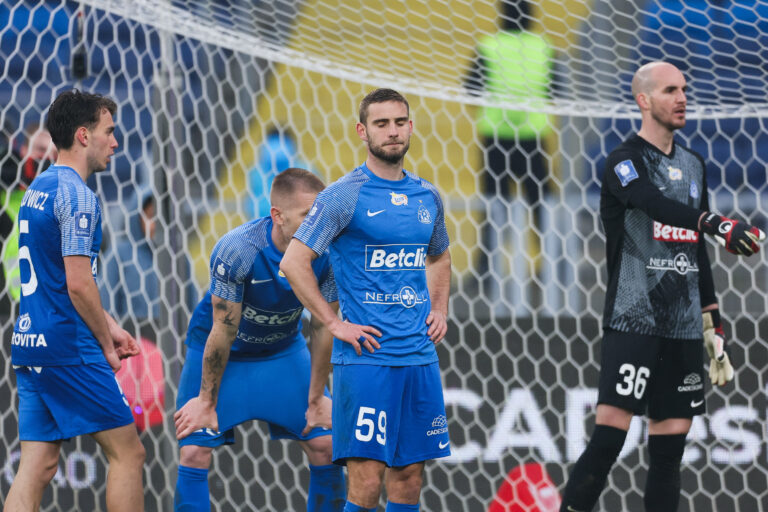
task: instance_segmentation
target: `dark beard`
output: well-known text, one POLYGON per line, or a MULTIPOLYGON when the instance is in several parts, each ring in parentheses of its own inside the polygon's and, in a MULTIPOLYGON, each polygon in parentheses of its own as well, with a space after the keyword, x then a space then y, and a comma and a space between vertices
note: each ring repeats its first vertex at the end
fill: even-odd
POLYGON ((403 145, 402 151, 394 153, 388 153, 383 150, 383 147, 378 147, 369 145, 369 149, 372 155, 376 157, 381 160, 391 164, 396 164, 402 160, 407 152, 409 148, 409 141, 404 147, 403 145))

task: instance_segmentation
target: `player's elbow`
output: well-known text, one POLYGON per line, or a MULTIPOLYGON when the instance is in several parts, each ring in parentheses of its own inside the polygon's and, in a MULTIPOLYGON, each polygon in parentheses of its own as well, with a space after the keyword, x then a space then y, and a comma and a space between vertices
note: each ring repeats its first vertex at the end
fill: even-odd
POLYGON ((280 271, 284 274, 290 282, 302 265, 300 252, 296 250, 293 242, 290 243, 279 265, 280 271))
POLYGON ((75 302, 79 299, 84 299, 88 292, 89 287, 89 283, 84 279, 80 279, 67 275, 66 283, 69 295, 73 302, 75 302))

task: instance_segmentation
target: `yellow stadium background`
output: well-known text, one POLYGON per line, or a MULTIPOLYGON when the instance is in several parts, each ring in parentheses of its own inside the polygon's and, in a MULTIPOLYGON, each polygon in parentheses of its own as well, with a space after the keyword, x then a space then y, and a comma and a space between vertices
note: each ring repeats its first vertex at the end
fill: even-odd
MULTIPOLYGON (((408 77, 414 67, 432 66, 455 71, 456 86, 460 86, 472 58, 474 45, 481 34, 495 31, 497 11, 494 2, 474 1, 469 10, 465 1, 388 2, 384 4, 370 0, 368 7, 353 11, 341 0, 310 0, 305 3, 299 15, 287 48, 313 48, 315 34, 322 33, 323 51, 330 55, 353 54, 362 69, 370 61, 396 75, 408 77), (468 48, 466 54, 446 56, 432 62, 420 61, 415 57, 432 47, 450 43, 452 47, 468 48), (382 27, 380 31, 366 31, 359 29, 364 21, 366 27, 382 27), (329 20, 342 20, 342 25, 330 24, 329 20), (419 30, 405 30, 415 24, 419 30)), ((219 173, 221 201, 239 205, 247 195, 247 173, 256 161, 256 152, 268 128, 276 125, 289 127, 296 136, 300 156, 329 183, 337 179, 364 161, 367 151, 355 132, 358 102, 375 87, 277 63, 267 85, 257 103, 258 107, 243 137, 229 155, 230 164, 219 173)), ((474 128, 475 107, 407 94, 414 123, 414 133, 404 167, 437 185, 449 206, 452 198, 470 198, 477 193, 476 177, 481 167, 481 155, 474 128)), ((563 50, 574 42, 574 28, 587 14, 590 2, 574 0, 544 0, 534 5, 535 31, 544 30, 554 48, 563 50)), ((196 280, 204 287, 208 282, 208 258, 215 243, 224 233, 249 219, 232 211, 211 213, 202 218, 199 232, 204 236, 190 241, 196 280)), ((447 222, 452 244, 451 252, 455 271, 462 274, 471 264, 478 235, 479 212, 465 207, 449 208, 447 222)), ((557 173, 557 140, 554 134, 546 145, 554 157, 553 173, 557 173)))

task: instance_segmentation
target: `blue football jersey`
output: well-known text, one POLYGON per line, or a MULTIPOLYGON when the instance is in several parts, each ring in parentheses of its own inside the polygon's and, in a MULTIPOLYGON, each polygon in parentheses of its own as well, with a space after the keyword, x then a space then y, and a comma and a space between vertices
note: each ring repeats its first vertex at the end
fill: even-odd
POLYGON ((379 178, 363 164, 322 191, 294 237, 319 254, 330 248, 343 318, 353 323, 374 326, 382 332, 381 347, 372 354, 364 350, 362 356, 357 356, 351 345, 335 339, 332 362, 336 364, 372 364, 398 366, 425 364, 438 361, 434 345, 428 337, 426 320, 431 308, 426 276, 426 256, 441 254, 448 249, 449 242, 445 224, 443 205, 435 186, 407 171, 403 179, 394 181, 379 178))
MULTIPOLYGON (((292 350, 298 350, 306 345, 301 332, 302 305, 278 266, 284 254, 275 247, 271 237, 272 221, 270 217, 264 217, 239 226, 222 237, 213 250, 210 262, 211 286, 196 308, 190 321, 186 344, 203 349, 213 324, 211 294, 229 301, 242 303, 242 315, 237 334, 231 350, 230 359, 237 360, 263 359, 292 350)), ((338 298, 329 256, 327 253, 313 261, 313 268, 324 297, 329 302, 336 302, 338 298)))
POLYGON ((63 257, 78 255, 90 257, 93 275, 97 274, 97 258, 102 236, 100 202, 73 168, 61 166, 51 166, 33 181, 23 196, 18 217, 19 241, 19 258, 21 285, 20 314, 15 324, 12 340, 12 363, 16 365, 41 366, 71 365, 105 361, 100 344, 74 307, 68 294, 63 257))

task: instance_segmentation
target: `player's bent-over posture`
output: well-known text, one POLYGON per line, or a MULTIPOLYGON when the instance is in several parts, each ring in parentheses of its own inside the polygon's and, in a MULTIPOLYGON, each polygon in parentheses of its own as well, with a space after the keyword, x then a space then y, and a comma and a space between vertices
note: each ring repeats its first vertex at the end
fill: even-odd
MULTIPOLYGON (((297 440, 309 458, 310 476, 308 510, 315 512, 336 512, 344 509, 345 485, 342 468, 331 464, 331 404, 325 386, 330 370, 331 334, 314 316, 310 324, 311 355, 301 331, 302 306, 279 268, 280 260, 293 235, 324 185, 318 177, 304 169, 290 168, 277 175, 272 183, 270 216, 246 223, 224 235, 215 247, 210 261, 211 283, 209 290, 194 311, 187 334, 187 354, 181 376, 175 419, 180 448, 180 460, 175 499, 175 510, 189 512, 210 511, 208 473, 214 447, 235 443, 234 427, 249 420, 258 419, 268 422, 272 438, 297 440)), ((310 271, 321 287, 323 300, 332 311, 338 310, 337 293, 328 253, 314 261, 310 271)))
POLYGON ((345 511, 376 510, 386 467, 387 512, 418 510, 424 461, 450 454, 438 361, 435 346, 445 336, 451 267, 442 201, 434 186, 402 168, 412 131, 408 102, 398 92, 388 89, 377 89, 362 99, 356 133, 367 144, 368 154, 366 162, 321 192, 288 248, 281 265, 297 295, 309 310, 320 318, 334 336, 333 460, 348 466, 349 488, 345 511), (311 263, 329 247, 338 287, 343 321, 325 304, 311 270, 311 263))
POLYGON ((45 488, 56 473, 61 441, 89 433, 103 449, 109 463, 105 504, 110 512, 143 510, 142 469, 146 452, 138 437, 131 412, 113 373, 121 367, 120 359, 139 353, 137 342, 103 310, 95 279, 97 258, 102 238, 100 203, 85 182, 91 174, 105 170, 118 144, 114 134, 115 102, 105 97, 73 90, 60 94, 49 108, 46 126, 58 151, 57 162, 33 180, 23 197, 18 217, 21 284, 20 314, 15 324, 11 350, 12 363, 16 372, 19 403, 20 466, 7 497, 4 510, 10 512, 39 510, 45 488))
POLYGON ((600 211, 606 235, 608 279, 604 316, 596 425, 588 445, 572 469, 561 506, 563 512, 590 512, 599 498, 609 472, 623 445, 633 414, 648 414, 648 446, 650 462, 644 496, 646 511, 661 512, 677 510, 680 491, 680 464, 693 416, 705 413, 705 402, 702 339, 710 356, 710 379, 721 386, 733 378, 733 369, 724 348, 725 341, 716 300, 710 262, 702 232, 715 236, 731 252, 748 256, 760 250, 757 244, 765 235, 754 227, 708 212, 705 164, 700 156, 674 141, 674 131, 685 126, 686 82, 681 72, 670 63, 656 62, 642 66, 633 77, 632 92, 642 113, 641 129, 608 155, 602 188, 600 211))

